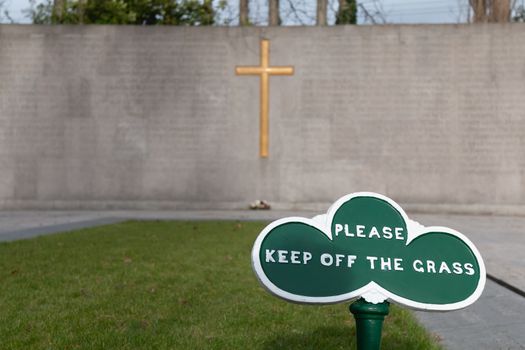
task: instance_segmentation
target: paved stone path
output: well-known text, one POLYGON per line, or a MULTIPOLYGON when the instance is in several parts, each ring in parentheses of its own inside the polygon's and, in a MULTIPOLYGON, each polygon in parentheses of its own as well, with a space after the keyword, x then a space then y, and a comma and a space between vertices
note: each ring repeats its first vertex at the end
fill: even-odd
MULTIPOLYGON (((448 226, 465 234, 479 249, 485 261, 489 278, 484 292, 479 301, 467 309, 444 313, 416 312, 417 317, 429 330, 437 335, 448 349, 525 349, 525 217, 412 214, 408 216, 426 226, 448 226)), ((244 211, 10 211, 0 212, 0 241, 30 238, 39 235, 73 230, 81 228, 106 224, 131 219, 149 220, 158 219, 197 220, 258 220, 267 221, 289 216, 297 216, 312 217, 318 213, 312 212, 258 211, 244 211)))

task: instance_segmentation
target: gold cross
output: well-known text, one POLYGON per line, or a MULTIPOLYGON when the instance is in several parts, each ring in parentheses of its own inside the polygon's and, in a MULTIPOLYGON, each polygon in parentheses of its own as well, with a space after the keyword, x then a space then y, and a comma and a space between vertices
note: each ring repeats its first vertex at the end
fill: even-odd
POLYGON ((294 75, 294 66, 269 66, 269 40, 261 40, 260 45, 261 62, 259 66, 236 66, 236 75, 260 75, 260 157, 264 158, 268 157, 269 131, 269 79, 270 75, 294 75))

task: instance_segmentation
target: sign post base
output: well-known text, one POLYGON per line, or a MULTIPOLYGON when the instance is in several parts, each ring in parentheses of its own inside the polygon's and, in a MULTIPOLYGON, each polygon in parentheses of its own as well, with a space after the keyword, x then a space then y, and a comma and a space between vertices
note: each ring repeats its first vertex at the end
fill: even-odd
POLYGON ((354 316, 356 323, 357 345, 358 350, 380 350, 382 327, 385 316, 389 314, 389 303, 385 302, 377 304, 370 303, 360 298, 349 306, 350 311, 354 316))

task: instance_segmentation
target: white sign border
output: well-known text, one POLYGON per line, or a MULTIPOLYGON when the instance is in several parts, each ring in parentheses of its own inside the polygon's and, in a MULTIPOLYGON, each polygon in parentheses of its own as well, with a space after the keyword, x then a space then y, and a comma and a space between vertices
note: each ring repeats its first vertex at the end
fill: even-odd
POLYGON ((403 209, 393 200, 383 195, 371 192, 357 192, 340 197, 329 209, 327 214, 317 216, 312 219, 300 217, 288 217, 277 220, 266 226, 256 239, 252 251, 252 267, 260 283, 272 294, 288 301, 305 304, 330 304, 348 301, 362 296, 366 301, 376 304, 386 300, 390 300, 418 310, 439 311, 448 311, 462 309, 474 303, 481 295, 486 282, 486 269, 480 253, 471 241, 465 236, 459 232, 450 228, 437 226, 425 227, 409 219, 403 209), (445 232, 462 240, 471 250, 478 261, 480 278, 474 292, 466 299, 460 302, 448 304, 436 304, 416 302, 402 297, 388 291, 373 281, 354 291, 340 295, 325 297, 315 297, 293 294, 281 289, 271 282, 264 272, 260 259, 260 248, 267 235, 276 227, 287 223, 298 222, 306 224, 319 230, 332 240, 331 225, 334 215, 343 204, 356 197, 370 197, 380 199, 390 204, 401 214, 407 225, 407 245, 417 237, 432 232, 445 232))

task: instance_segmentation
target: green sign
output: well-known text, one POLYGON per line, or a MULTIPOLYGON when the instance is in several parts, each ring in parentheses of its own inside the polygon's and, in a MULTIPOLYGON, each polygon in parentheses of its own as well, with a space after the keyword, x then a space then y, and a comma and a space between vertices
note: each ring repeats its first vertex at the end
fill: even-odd
POLYGON ((326 215, 321 215, 311 219, 296 217, 290 217, 274 221, 264 229, 257 238, 252 251, 252 263, 256 274, 263 286, 277 296, 293 302, 322 304, 341 302, 360 297, 371 303, 379 303, 388 299, 413 308, 428 310, 451 310, 463 308, 475 302, 481 294, 486 280, 485 266, 478 250, 463 234, 447 227, 425 227, 409 219, 399 205, 387 197, 374 193, 362 192, 344 196, 334 203, 326 215))

